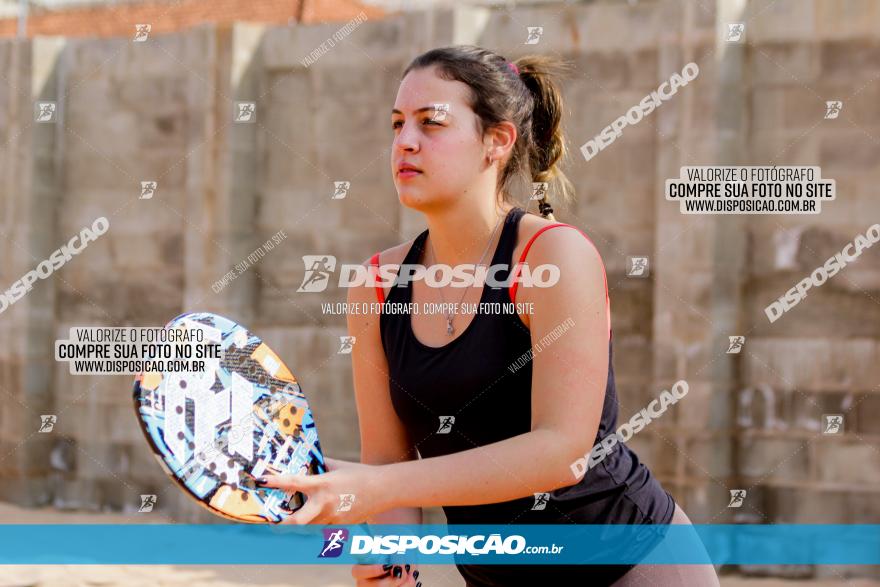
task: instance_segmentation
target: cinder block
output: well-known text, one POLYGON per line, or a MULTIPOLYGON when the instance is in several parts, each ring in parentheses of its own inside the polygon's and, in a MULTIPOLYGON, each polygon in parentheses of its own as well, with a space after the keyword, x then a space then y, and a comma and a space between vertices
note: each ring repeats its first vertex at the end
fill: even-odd
POLYGON ((601 88, 605 91, 619 90, 630 85, 630 63, 633 58, 628 50, 609 50, 583 53, 573 58, 574 64, 589 84, 593 87, 601 88))
POLYGON ((856 129, 854 130, 843 130, 836 134, 821 137, 820 155, 819 162, 822 168, 823 177, 834 177, 839 174, 858 173, 863 170, 871 168, 880 156, 880 144, 872 140, 861 131, 856 129))
POLYGON ((747 22, 746 33, 746 39, 748 43, 757 43, 785 41, 802 41, 811 39, 815 36, 816 25, 814 13, 814 0, 758 0, 748 4, 742 20, 747 22))
POLYGON ((628 62, 629 79, 628 83, 630 87, 639 88, 644 88, 646 92, 655 90, 662 80, 658 78, 658 58, 657 51, 653 49, 645 49, 633 52, 627 56, 628 62))
POLYGON ((880 418, 877 417, 880 412, 880 394, 868 392, 864 394, 855 394, 855 405, 853 409, 855 423, 857 432, 862 435, 880 436, 880 418))
POLYGON ((876 31, 872 26, 879 16, 877 3, 870 0, 816 0, 816 31, 819 39, 845 39, 849 40, 855 37, 875 37, 876 31))
POLYGON ((802 391, 848 391, 854 389, 872 389, 876 380, 876 359, 880 351, 872 339, 840 340, 823 338, 777 339, 763 339, 758 337, 747 340, 743 365, 746 382, 765 383, 776 389, 796 389, 802 391))
POLYGON ((775 479, 784 480, 788 482, 807 479, 809 468, 809 456, 808 443, 800 439, 773 438, 746 436, 740 438, 738 442, 738 451, 740 462, 739 473, 749 479, 749 485, 775 479))
POLYGON ((862 441, 854 441, 840 442, 838 438, 826 437, 816 443, 816 462, 819 480, 824 482, 875 485, 880 484, 880 452, 877 448, 862 441))
POLYGON ((848 39, 840 41, 827 41, 820 44, 820 52, 821 75, 825 81, 846 81, 871 77, 880 69, 880 44, 873 40, 848 39))
POLYGON ((811 86, 817 78, 819 70, 819 54, 815 44, 797 41, 780 43, 766 43, 755 46, 753 52, 753 82, 759 85, 775 86, 780 85, 798 87, 805 85, 811 86))

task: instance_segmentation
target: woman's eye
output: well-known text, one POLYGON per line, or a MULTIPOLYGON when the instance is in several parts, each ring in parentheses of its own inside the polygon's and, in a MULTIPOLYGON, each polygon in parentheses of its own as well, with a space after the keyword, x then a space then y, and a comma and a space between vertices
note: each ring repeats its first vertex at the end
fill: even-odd
MULTIPOLYGON (((433 125, 440 126, 442 126, 435 121, 429 118, 427 118, 422 121, 433 125)), ((392 129, 398 129, 402 125, 402 121, 396 121, 392 123, 392 129)))

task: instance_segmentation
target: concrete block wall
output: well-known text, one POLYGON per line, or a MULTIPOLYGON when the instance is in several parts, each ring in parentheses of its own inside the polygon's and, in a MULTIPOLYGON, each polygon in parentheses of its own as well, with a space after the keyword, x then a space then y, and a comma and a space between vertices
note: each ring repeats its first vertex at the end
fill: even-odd
POLYGON ((880 20, 876 4, 853 2, 832 3, 819 0, 803 2, 756 3, 755 42, 750 48, 751 110, 756 116, 749 139, 750 165, 771 161, 781 165, 821 165, 822 174, 837 181, 837 200, 823 204, 821 215, 758 216, 748 224, 749 272, 743 310, 744 330, 750 330, 740 364, 739 409, 756 414, 751 426, 736 428, 738 485, 764 490, 759 500, 742 508, 760 522, 837 523, 877 523, 880 517, 879 495, 880 439, 869 415, 880 397, 877 339, 880 334, 880 257, 868 251, 802 300, 796 307, 771 324, 763 313, 765 307, 880 219, 880 206, 873 188, 880 172, 878 153, 880 126, 877 109, 880 38, 875 27, 880 20), (822 435, 822 414, 844 414, 844 432, 839 435, 822 435), (825 101, 841 100, 844 106, 838 119, 824 119, 825 101))

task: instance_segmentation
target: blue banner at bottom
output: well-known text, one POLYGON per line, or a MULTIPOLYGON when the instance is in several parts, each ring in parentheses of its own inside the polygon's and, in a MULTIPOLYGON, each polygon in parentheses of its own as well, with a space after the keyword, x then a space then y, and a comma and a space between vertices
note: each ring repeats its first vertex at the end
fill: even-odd
POLYGON ((5 525, 0 525, 0 564, 369 564, 402 561, 426 564, 751 564, 880 565, 880 525, 498 525, 387 525, 313 526, 229 524, 192 525, 178 524, 111 525, 68 524, 60 525, 5 525))

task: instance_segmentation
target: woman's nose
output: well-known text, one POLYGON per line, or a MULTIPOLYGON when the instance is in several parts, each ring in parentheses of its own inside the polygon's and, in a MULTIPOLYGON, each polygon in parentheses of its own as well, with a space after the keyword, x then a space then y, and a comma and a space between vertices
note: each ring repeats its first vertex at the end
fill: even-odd
POLYGON ((402 151, 418 151, 418 143, 415 132, 414 130, 410 130, 408 125, 404 124, 395 138, 394 144, 396 148, 402 151))

